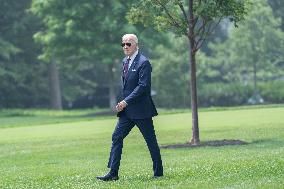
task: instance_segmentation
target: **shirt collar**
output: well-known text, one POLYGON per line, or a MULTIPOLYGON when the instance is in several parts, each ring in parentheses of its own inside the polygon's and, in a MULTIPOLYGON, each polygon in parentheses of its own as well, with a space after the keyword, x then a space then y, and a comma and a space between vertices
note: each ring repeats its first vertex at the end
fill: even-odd
POLYGON ((133 55, 129 57, 128 55, 127 59, 129 59, 130 58, 132 62, 134 60, 138 53, 138 50, 136 50, 133 55))

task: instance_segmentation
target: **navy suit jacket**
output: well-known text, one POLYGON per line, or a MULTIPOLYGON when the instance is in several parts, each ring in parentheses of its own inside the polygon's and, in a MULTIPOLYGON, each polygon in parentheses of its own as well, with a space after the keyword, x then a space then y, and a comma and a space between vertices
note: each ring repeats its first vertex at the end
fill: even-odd
MULTIPOLYGON (((151 65, 149 61, 145 56, 138 52, 137 56, 136 56, 131 65, 128 71, 126 78, 122 78, 122 99, 126 100, 127 105, 124 110, 118 113, 117 116, 119 117, 124 114, 131 119, 143 119, 150 118, 154 116, 158 115, 156 108, 151 97, 151 73, 152 69, 151 65)), ((122 68, 126 61, 125 57, 122 62, 122 68)))

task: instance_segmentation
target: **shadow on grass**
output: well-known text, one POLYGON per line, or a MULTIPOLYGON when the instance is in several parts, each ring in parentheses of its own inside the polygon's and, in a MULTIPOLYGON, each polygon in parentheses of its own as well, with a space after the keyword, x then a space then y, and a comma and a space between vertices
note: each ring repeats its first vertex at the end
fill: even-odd
POLYGON ((192 148, 208 146, 215 147, 230 145, 245 145, 249 144, 247 142, 240 140, 225 139, 221 140, 217 140, 207 141, 202 142, 198 145, 192 145, 191 143, 175 144, 169 145, 165 145, 161 146, 161 148, 166 149, 186 148, 192 148))
POLYGON ((266 138, 268 139, 261 139, 255 140, 249 143, 252 144, 259 145, 264 146, 264 145, 273 147, 277 148, 279 147, 283 147, 284 143, 284 141, 278 138, 279 139, 270 138, 266 138))
POLYGON ((83 117, 90 117, 105 116, 114 116, 118 113, 114 111, 106 110, 108 111, 103 111, 91 113, 80 116, 83 117))
POLYGON ((156 178, 155 178, 151 175, 144 175, 140 174, 142 175, 138 175, 130 176, 128 175, 120 177, 120 180, 123 181, 131 182, 132 181, 134 182, 139 180, 141 182, 158 182, 168 180, 170 180, 170 177, 168 176, 164 176, 156 178))

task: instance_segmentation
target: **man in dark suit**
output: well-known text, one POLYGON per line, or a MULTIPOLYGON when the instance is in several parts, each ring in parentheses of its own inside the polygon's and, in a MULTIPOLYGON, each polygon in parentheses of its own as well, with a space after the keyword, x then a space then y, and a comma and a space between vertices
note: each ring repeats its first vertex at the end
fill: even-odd
POLYGON ((109 181, 118 180, 118 175, 123 145, 123 139, 128 135, 132 128, 136 125, 142 134, 146 142, 152 158, 153 163, 154 179, 163 176, 163 169, 160 151, 157 141, 153 124, 152 117, 158 115, 155 106, 151 97, 151 73, 152 69, 149 60, 138 51, 138 38, 133 34, 125 34, 122 38, 122 45, 124 53, 126 56, 123 60, 122 85, 123 83, 122 92, 123 100, 118 103, 116 107, 119 119, 112 136, 112 145, 108 164, 109 172, 104 176, 97 177, 98 180, 109 181))

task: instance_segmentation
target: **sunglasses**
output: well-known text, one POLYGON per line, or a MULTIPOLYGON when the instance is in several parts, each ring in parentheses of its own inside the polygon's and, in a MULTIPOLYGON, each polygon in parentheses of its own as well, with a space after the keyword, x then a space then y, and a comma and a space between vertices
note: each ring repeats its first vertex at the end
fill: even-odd
POLYGON ((123 48, 126 44, 129 48, 131 45, 131 43, 121 43, 121 45, 123 48))

